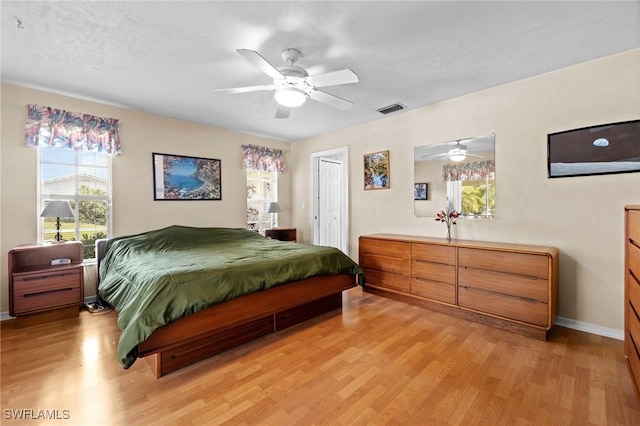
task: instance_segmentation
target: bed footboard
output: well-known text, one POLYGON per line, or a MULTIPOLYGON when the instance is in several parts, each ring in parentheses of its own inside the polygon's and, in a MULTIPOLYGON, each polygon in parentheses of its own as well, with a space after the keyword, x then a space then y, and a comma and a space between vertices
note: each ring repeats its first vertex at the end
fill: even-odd
POLYGON ((354 275, 335 275, 329 276, 315 277, 252 294, 203 310, 157 330, 144 342, 139 346, 139 356, 149 358, 150 364, 158 378, 171 372, 262 336, 281 330, 342 307, 342 291, 355 286, 354 275))
POLYGON ((312 302, 248 322, 204 334, 200 337, 172 346, 167 347, 152 355, 146 357, 157 378, 225 351, 263 336, 282 330, 328 312, 341 308, 342 304, 342 294, 338 293, 312 302))

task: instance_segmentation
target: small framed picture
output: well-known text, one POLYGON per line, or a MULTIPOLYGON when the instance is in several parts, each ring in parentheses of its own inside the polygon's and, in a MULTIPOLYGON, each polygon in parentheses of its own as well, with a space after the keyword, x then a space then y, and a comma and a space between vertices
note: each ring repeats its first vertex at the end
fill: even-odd
POLYGON ((428 200, 428 183, 414 183, 414 200, 428 200))
POLYGON ((364 190, 385 189, 390 188, 389 151, 387 150, 364 155, 364 190))

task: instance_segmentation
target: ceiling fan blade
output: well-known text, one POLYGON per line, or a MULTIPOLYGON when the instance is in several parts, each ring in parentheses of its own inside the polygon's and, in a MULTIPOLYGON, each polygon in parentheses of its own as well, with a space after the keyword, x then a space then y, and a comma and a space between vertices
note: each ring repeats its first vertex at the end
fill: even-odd
POLYGON ((267 85, 251 86, 235 88, 219 89, 215 89, 214 92, 223 92, 231 94, 245 93, 266 90, 273 90, 276 88, 273 84, 267 85))
POLYGON ((284 78, 283 74, 279 71, 258 53, 256 51, 245 49, 237 49, 236 51, 266 74, 273 78, 284 78))
POLYGON ((424 159, 432 159, 447 158, 449 154, 445 153, 441 153, 439 154, 431 154, 423 155, 419 158, 424 159))
POLYGON ((341 110, 346 110, 352 107, 353 103, 349 101, 322 91, 318 90, 311 90, 308 94, 309 98, 313 99, 315 101, 323 103, 341 110))
POLYGON ((315 87, 320 87, 337 85, 357 83, 359 82, 359 78, 352 70, 348 69, 340 70, 322 74, 307 77, 306 79, 308 83, 315 87))
POLYGON ((290 114, 291 108, 282 105, 278 105, 278 109, 277 109, 275 118, 278 119, 283 119, 288 118, 290 114))

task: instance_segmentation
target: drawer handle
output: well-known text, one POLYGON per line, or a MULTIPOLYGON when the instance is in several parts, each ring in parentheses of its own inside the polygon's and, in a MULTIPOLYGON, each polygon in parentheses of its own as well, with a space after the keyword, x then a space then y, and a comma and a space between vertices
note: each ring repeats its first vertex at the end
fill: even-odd
POLYGON ((629 239, 629 243, 633 245, 638 248, 640 248, 640 242, 638 242, 630 238, 629 239))
POLYGON ((629 309, 630 309, 632 314, 636 317, 637 321, 639 321, 640 323, 640 316, 639 316, 635 306, 634 305, 630 299, 629 298, 628 304, 629 302, 629 309))
POLYGON ((453 286, 453 284, 445 282, 440 281, 433 279, 424 278, 416 276, 413 276, 412 278, 418 281, 429 282, 433 282, 450 286, 453 286))
POLYGON ((455 265, 450 263, 443 262, 434 260, 416 259, 413 259, 416 263, 421 264, 429 264, 442 265, 450 267, 455 267, 455 265))
POLYGON ((504 274, 513 275, 533 280, 541 280, 546 281, 548 280, 544 279, 534 276, 509 272, 490 270, 489 269, 477 268, 466 266, 459 266, 467 270, 478 270, 482 271, 496 275, 500 275, 504 274))
POLYGON ((519 300, 531 303, 542 303, 540 302, 539 302, 535 299, 518 296, 502 293, 500 293, 488 290, 480 289, 472 287, 467 286, 463 286, 464 289, 474 292, 490 294, 519 300))
POLYGON ((640 358, 640 352, 636 343, 633 335, 629 334, 629 337, 631 341, 632 345, 631 345, 635 351, 638 358, 640 358))
POLYGON ((363 255, 376 256, 387 257, 395 259, 405 259, 405 257, 395 252, 370 252, 365 250, 364 252, 363 250, 363 255))
POLYGON ((45 276, 32 277, 23 279, 23 281, 34 281, 46 279, 51 278, 56 278, 70 276, 75 274, 71 273, 67 273, 59 274, 55 273, 57 274, 43 275, 45 276))
POLYGON ((629 274, 635 281, 639 286, 640 284, 640 280, 636 276, 632 270, 629 270, 629 274))
POLYGON ((24 294, 23 297, 27 298, 32 297, 39 296, 47 294, 59 293, 60 292, 65 292, 73 290, 73 288, 69 287, 65 288, 57 289, 43 291, 41 292, 24 294))

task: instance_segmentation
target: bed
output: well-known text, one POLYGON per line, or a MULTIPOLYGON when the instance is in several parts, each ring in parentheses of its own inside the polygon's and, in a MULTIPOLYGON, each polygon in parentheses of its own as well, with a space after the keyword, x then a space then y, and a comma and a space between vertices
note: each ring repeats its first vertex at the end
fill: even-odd
POLYGON ((278 241, 266 238, 254 231, 237 228, 204 228, 172 226, 162 229, 96 242, 98 296, 117 310, 121 334, 118 344, 118 358, 124 368, 128 368, 140 357, 146 358, 158 377, 250 340, 288 327, 342 306, 342 291, 359 284, 364 286, 364 273, 360 266, 336 248, 278 241))

